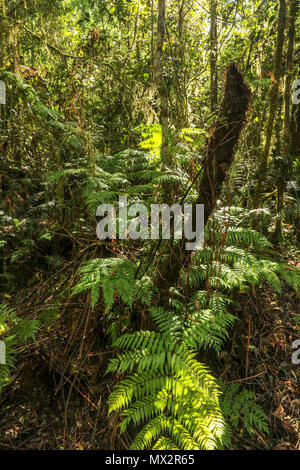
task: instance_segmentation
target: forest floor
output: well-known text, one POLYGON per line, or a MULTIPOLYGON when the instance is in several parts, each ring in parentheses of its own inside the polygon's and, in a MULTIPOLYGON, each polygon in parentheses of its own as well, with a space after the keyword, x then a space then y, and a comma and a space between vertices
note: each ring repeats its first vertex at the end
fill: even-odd
MULTIPOLYGON (((45 328, 40 334, 36 342, 26 346, 19 355, 10 386, 3 390, 0 401, 0 449, 75 449, 80 450, 93 449, 106 450, 128 449, 130 440, 128 436, 119 434, 116 417, 107 417, 106 401, 114 386, 116 376, 104 375, 110 353, 101 333, 104 320, 96 316, 92 319, 90 310, 86 309, 86 315, 79 315, 82 306, 68 303, 55 329, 45 328), (83 339, 75 336, 73 331, 79 331, 83 326, 85 331, 83 339)), ((300 401, 299 396, 300 366, 292 363, 292 342, 298 339, 295 317, 299 312, 299 299, 294 292, 286 288, 279 297, 266 290, 258 289, 252 295, 239 293, 234 314, 239 317, 226 351, 222 353, 218 361, 218 376, 227 383, 239 382, 248 389, 254 391, 269 419, 270 435, 257 435, 251 437, 243 430, 233 436, 234 449, 252 449, 300 450, 300 401)), ((31 312, 39 307, 33 298, 31 288, 20 291, 14 303, 23 301, 24 311, 31 312)), ((39 304, 47 301, 46 294, 39 304)), ((39 296, 39 288, 34 290, 39 296)))

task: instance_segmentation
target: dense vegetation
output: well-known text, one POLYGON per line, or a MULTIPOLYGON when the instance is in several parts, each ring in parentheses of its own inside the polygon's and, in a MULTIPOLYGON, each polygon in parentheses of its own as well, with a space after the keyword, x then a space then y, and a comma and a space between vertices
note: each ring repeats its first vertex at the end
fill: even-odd
POLYGON ((102 0, 0 0, 0 79, 7 92, 0 107, 0 256, 0 338, 6 344, 6 364, 0 365, 0 418, 3 423, 15 415, 11 411, 25 382, 32 395, 44 382, 52 403, 63 423, 54 442, 45 439, 49 429, 37 424, 44 441, 34 445, 35 428, 7 439, 9 425, 0 437, 0 448, 99 448, 188 450, 256 448, 272 449, 284 440, 288 448, 300 448, 299 366, 292 365, 292 342, 299 339, 300 237, 300 133, 299 6, 297 0, 102 0), (96 238, 96 210, 100 204, 113 204, 117 209, 120 196, 126 196, 129 204, 190 204, 194 212, 197 204, 204 204, 204 242, 200 250, 187 251, 184 240, 96 238), (75 412, 87 405, 96 413, 95 421, 86 424, 92 436, 79 437, 83 424, 76 424, 76 438, 71 429, 70 405, 75 412), (261 390, 276 388, 273 379, 264 386, 262 382, 272 375, 287 384, 278 402, 261 390), (278 331, 278 323, 285 337, 263 343, 264 332, 278 331), (262 371, 263 354, 272 361, 262 371), (281 425, 292 413, 293 426, 281 425), (276 303, 279 313, 269 314, 276 303))

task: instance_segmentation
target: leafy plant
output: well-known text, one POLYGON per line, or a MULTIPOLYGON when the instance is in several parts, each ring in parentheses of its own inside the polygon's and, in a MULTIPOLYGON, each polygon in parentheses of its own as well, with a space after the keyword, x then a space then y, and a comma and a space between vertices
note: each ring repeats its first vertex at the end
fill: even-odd
POLYGON ((221 407, 226 418, 234 430, 238 430, 241 426, 245 428, 250 435, 256 430, 269 434, 269 430, 267 421, 267 417, 261 406, 256 403, 256 398, 255 393, 248 390, 241 390, 241 384, 235 383, 224 388, 223 394, 221 400, 221 407))
POLYGON ((17 353, 16 350, 30 339, 34 339, 39 327, 39 321, 22 319, 16 314, 15 310, 10 308, 5 304, 0 304, 0 338, 4 341, 6 357, 5 360, 5 364, 0 364, 0 392, 2 387, 9 382, 10 372, 14 366, 15 358, 17 353))
POLYGON ((146 291, 156 292, 151 278, 136 279, 136 266, 127 259, 98 259, 87 262, 81 270, 81 280, 73 291, 74 295, 91 288, 93 306, 98 300, 101 287, 106 310, 113 310, 117 294, 126 308, 132 309, 134 302, 140 301, 147 306, 156 328, 152 331, 127 332, 130 324, 123 325, 123 334, 112 325, 109 331, 113 338, 113 345, 117 352, 116 358, 111 360, 107 372, 118 372, 126 377, 117 384, 109 400, 109 412, 121 412, 121 432, 132 426, 138 427, 144 425, 132 442, 132 449, 208 449, 230 447, 231 432, 242 426, 251 434, 256 430, 268 433, 267 419, 262 409, 255 401, 255 393, 241 389, 239 385, 228 387, 218 384, 205 365, 197 361, 197 352, 209 349, 220 353, 236 318, 230 311, 233 301, 230 294, 234 289, 245 290, 267 284, 276 292, 281 292, 282 279, 296 291, 300 286, 300 270, 269 258, 273 255, 271 243, 260 233, 247 227, 248 211, 232 207, 216 211, 206 229, 203 249, 195 252, 189 272, 182 272, 181 283, 183 287, 187 284, 192 294, 188 303, 179 289, 172 288, 168 311, 152 305, 152 297, 140 291, 141 283, 147 286, 146 291))

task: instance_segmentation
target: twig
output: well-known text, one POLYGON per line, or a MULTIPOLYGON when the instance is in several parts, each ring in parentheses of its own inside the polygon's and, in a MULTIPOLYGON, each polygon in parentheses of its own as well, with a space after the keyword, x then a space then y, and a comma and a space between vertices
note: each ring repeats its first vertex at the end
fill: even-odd
POLYGON ((250 380, 265 374, 267 372, 265 371, 262 372, 253 376, 247 377, 240 379, 235 380, 227 382, 226 381, 226 385, 233 383, 241 382, 243 381, 250 380))
POLYGON ((250 320, 250 316, 248 316, 248 337, 247 346, 246 359, 246 363, 245 372, 246 378, 248 375, 249 361, 249 357, 250 341, 251 325, 250 320))

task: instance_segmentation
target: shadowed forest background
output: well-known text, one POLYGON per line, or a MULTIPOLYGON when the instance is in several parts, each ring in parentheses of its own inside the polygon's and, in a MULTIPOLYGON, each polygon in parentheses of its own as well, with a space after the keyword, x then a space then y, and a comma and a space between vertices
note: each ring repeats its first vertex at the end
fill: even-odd
POLYGON ((0 76, 2 96, 0 111, 0 338, 6 345, 6 364, 0 364, 0 449, 202 450, 221 449, 300 450, 300 308, 300 53, 299 1, 287 0, 0 0, 0 76), (127 196, 129 204, 191 204, 194 214, 197 204, 204 204, 205 240, 202 249, 187 252, 184 240, 98 240, 96 209, 101 204, 118 204, 120 196, 127 196))

